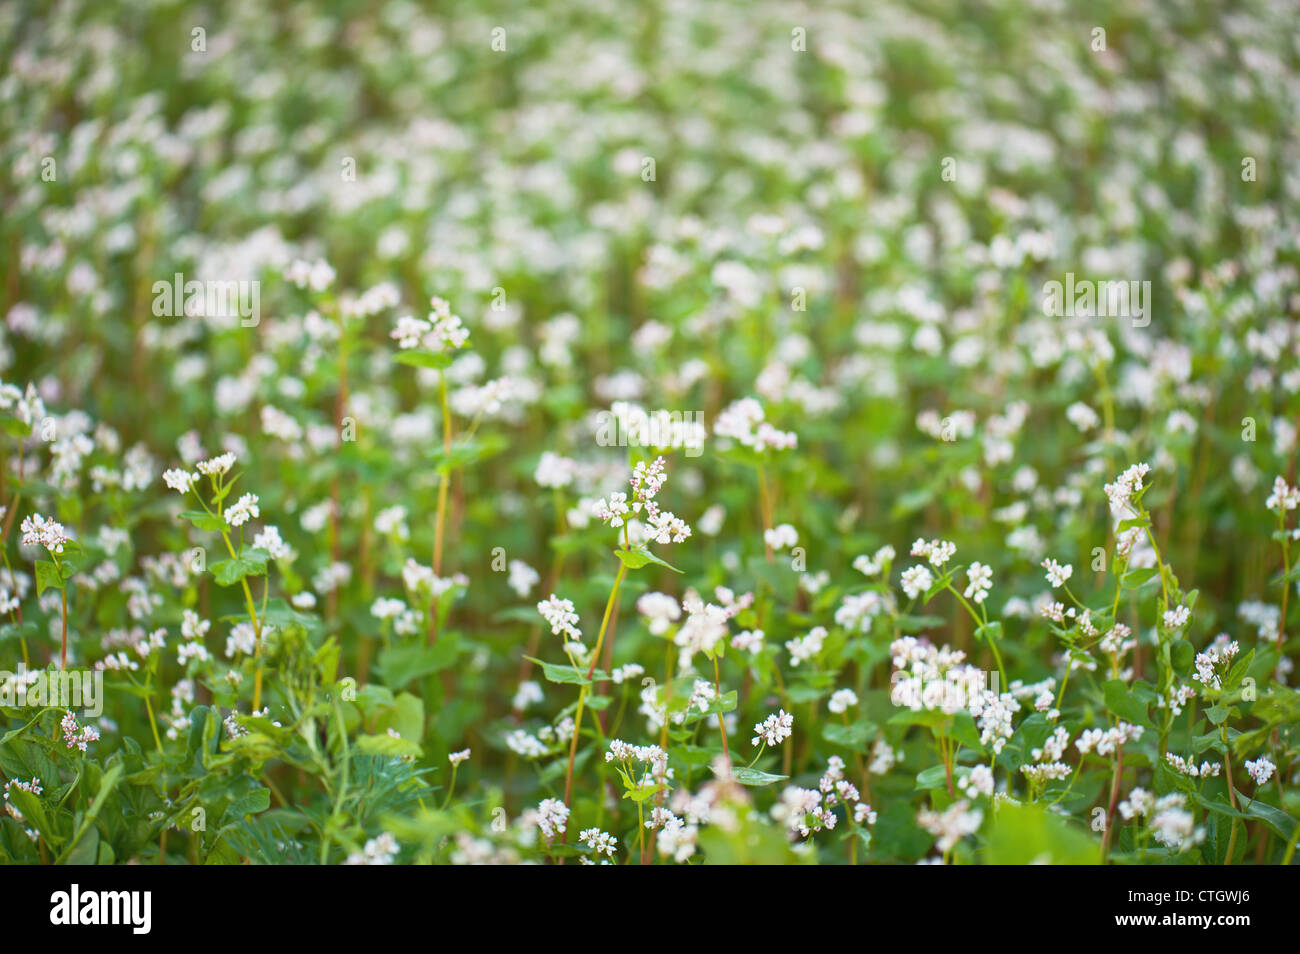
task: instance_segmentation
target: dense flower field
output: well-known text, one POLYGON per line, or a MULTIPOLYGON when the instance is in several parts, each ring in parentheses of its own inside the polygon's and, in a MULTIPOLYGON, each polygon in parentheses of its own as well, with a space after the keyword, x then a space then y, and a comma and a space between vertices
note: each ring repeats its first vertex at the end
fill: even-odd
POLYGON ((1300 55, 1291 3, 1171 0, 815 3, 632 1, 415 4, 68 0, 1 7, 0 566, 0 858, 17 863, 1291 863, 1300 833, 1299 641, 1300 439, 1300 55))

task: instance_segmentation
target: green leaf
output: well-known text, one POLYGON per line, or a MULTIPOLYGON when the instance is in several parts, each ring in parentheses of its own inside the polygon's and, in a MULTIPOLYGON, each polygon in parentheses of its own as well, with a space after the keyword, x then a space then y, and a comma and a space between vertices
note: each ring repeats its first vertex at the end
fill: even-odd
POLYGON ((443 352, 434 352, 418 349, 400 350, 394 357, 396 363, 423 368, 442 370, 450 366, 451 362, 451 354, 443 352))
POLYGON ((872 722, 860 722, 854 724, 846 725, 835 723, 826 723, 823 728, 823 737, 829 742, 855 750, 863 747, 867 741, 876 732, 877 728, 872 722))
POLYGON ((57 567, 51 560, 38 560, 35 565, 36 569, 37 592, 38 596, 42 594, 48 589, 61 589, 65 582, 57 567))
POLYGON ((1158 574, 1157 568, 1149 568, 1151 567, 1132 570, 1124 574, 1121 580, 1121 587, 1125 589, 1137 589, 1148 582, 1158 574))
POLYGON ((267 556, 262 550, 249 549, 242 552, 234 558, 217 562, 210 567, 217 584, 226 587, 231 586, 250 576, 261 576, 266 574, 267 556))
POLYGON ((1117 717, 1132 724, 1148 727, 1152 725, 1148 715, 1147 703, 1140 698, 1137 693, 1121 680, 1116 679, 1107 681, 1103 688, 1104 701, 1108 710, 1117 717))
POLYGON ((922 770, 916 777, 916 788, 921 791, 928 790, 946 788, 947 784, 947 770, 945 766, 940 764, 922 770))
POLYGON ((223 824, 235 822, 250 814, 256 814, 269 809, 271 794, 269 788, 258 786, 251 791, 231 801, 223 814, 222 819, 223 824))
POLYGON ((741 767, 733 769, 732 773, 736 781, 743 785, 751 787, 762 787, 787 779, 787 775, 771 774, 752 768, 741 767))
POLYGON ((1100 845, 1088 833, 1038 804, 1019 804, 1008 800, 998 804, 988 832, 984 861, 994 865, 1022 865, 1044 862, 1057 865, 1094 865, 1099 863, 1100 845))
POLYGON ((610 679, 608 674, 598 669, 593 674, 593 678, 589 679, 585 670, 569 665, 552 664, 530 657, 525 657, 541 667, 547 680, 559 684, 590 685, 595 682, 606 681, 610 679))
POLYGON ((382 651, 379 655, 376 668, 390 689, 401 688, 412 680, 449 668, 456 662, 461 647, 459 635, 452 631, 445 631, 440 633, 436 643, 430 647, 421 638, 406 644, 396 645, 382 651))
POLYGON ((630 549, 618 548, 612 551, 628 569, 639 569, 648 564, 653 564, 665 567, 680 574, 682 571, 658 557, 643 546, 638 546, 630 549))
POLYGON ((212 532, 219 532, 225 529, 225 522, 222 518, 204 511, 185 511, 180 514, 181 518, 187 520, 200 530, 212 532))
POLYGON ((1290 840, 1300 822, 1279 808, 1257 800, 1249 802, 1244 810, 1233 809, 1229 803, 1218 798, 1208 798, 1193 791, 1193 798, 1206 809, 1219 814, 1242 819, 1257 818, 1286 842, 1290 840))

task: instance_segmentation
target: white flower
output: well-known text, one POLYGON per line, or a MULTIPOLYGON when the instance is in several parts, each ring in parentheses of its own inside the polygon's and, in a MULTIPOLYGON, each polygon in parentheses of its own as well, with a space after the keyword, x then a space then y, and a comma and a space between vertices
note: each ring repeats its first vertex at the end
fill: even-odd
POLYGON ((471 753, 471 749, 467 748, 457 752, 453 752, 449 754, 449 760, 452 766, 458 766, 470 758, 471 753))
POLYGON ((385 832, 376 838, 368 840, 365 844, 362 851, 351 854, 343 864, 349 865, 383 866, 392 864, 399 850, 399 845, 394 836, 385 832))
POLYGON ((1052 587, 1061 587, 1071 578, 1073 571, 1072 564, 1060 565, 1053 559, 1046 559, 1040 564, 1046 571, 1046 578, 1052 587))
POLYGON ((788 641, 784 643, 791 656, 791 666, 797 666, 800 662, 813 658, 822 650, 827 631, 824 627, 816 626, 803 637, 788 641))
POLYGON ((1261 756, 1257 759, 1245 761, 1245 766, 1248 772, 1257 785, 1264 785, 1273 774, 1276 768, 1275 764, 1265 756, 1261 756))
POLYGON ((1277 476, 1274 482, 1271 495, 1267 498, 1266 505, 1267 509, 1280 513, 1297 509, 1300 505, 1300 488, 1290 487, 1283 477, 1277 476))
POLYGON ((23 519, 20 526, 21 534, 21 543, 28 546, 39 545, 51 553, 62 554, 65 546, 71 539, 62 525, 37 513, 23 519))
POLYGON ((196 467, 200 473, 210 477, 223 475, 229 472, 236 461, 236 454, 228 452, 205 461, 197 462, 196 467))
POLYGON ((859 700, 855 692, 851 689, 844 688, 836 691, 831 697, 828 703, 828 710, 833 713, 842 714, 851 706, 857 705, 859 700))
POLYGON ((617 841, 612 835, 595 828, 589 828, 580 832, 579 839, 598 855, 603 854, 607 856, 613 856, 617 847, 617 841))
POLYGON ((769 714, 762 723, 755 724, 754 730, 756 734, 752 740, 752 744, 756 746, 762 743, 769 746, 776 746, 792 735, 793 715, 781 710, 775 714, 769 714))
POLYGON ((964 785, 964 792, 968 797, 973 798, 980 796, 991 797, 993 793, 994 779, 991 767, 981 764, 973 767, 968 775, 964 785))
POLYGON ((933 578, 928 568, 918 565, 905 570, 901 577, 901 585, 909 599, 915 599, 927 591, 933 583, 933 578))
POLYGON ((1143 462, 1130 467, 1117 477, 1115 482, 1104 485, 1104 490, 1113 508, 1119 510, 1130 508, 1134 498, 1144 490, 1143 480, 1150 471, 1151 467, 1143 462))
POLYGON ((276 526, 267 526, 259 533, 254 536, 253 547, 267 551, 271 559, 286 559, 292 556, 293 552, 289 545, 283 541, 276 526))
POLYGON ((570 600, 558 598, 555 594, 551 594, 549 599, 539 602, 537 608, 539 612, 551 627, 552 634, 557 635, 562 634, 574 640, 579 640, 582 634, 578 626, 579 618, 574 609, 574 605, 570 600))
POLYGON ((962 799, 955 802, 942 813, 923 808, 917 815, 917 823, 936 839, 936 849, 945 854, 964 836, 974 834, 979 828, 984 815, 979 809, 971 810, 969 801, 962 799))
POLYGON ((1193 761, 1188 760, 1171 752, 1166 752, 1166 759, 1173 768, 1183 775, 1194 778, 1206 778, 1219 776, 1221 767, 1218 763, 1203 761, 1199 766, 1193 761))
POLYGON ((409 315, 399 317, 395 329, 390 333, 390 337, 398 341, 399 349, 413 349, 418 347, 423 337, 434 329, 430 323, 409 315))
POLYGON ((778 430, 764 420, 764 411, 758 401, 752 398, 744 398, 734 402, 721 412, 715 422, 714 431, 717 436, 730 438, 755 451, 764 452, 768 449, 791 449, 797 446, 797 436, 792 432, 785 432, 778 430))
POLYGON ((546 798, 539 804, 536 813, 536 824, 549 845, 557 834, 565 833, 569 816, 569 809, 562 801, 552 798, 546 798))
POLYGON ((168 469, 162 475, 165 486, 185 495, 199 479, 198 475, 181 469, 168 469))
POLYGON ((254 494, 246 493, 233 505, 224 511, 224 515, 229 527, 239 527, 249 520, 260 516, 260 509, 258 505, 259 498, 254 494))
POLYGON ((925 556, 933 567, 940 568, 956 553, 956 545, 948 541, 936 540, 927 541, 918 538, 913 544, 910 552, 911 556, 925 556))
POLYGON ((639 597, 636 604, 637 611, 649 620, 649 631, 656 636, 664 634, 672 623, 681 618, 681 606, 675 598, 659 592, 648 592, 639 597))
POLYGON ((521 598, 528 596, 532 589, 540 580, 540 574, 525 562, 520 560, 511 560, 508 566, 509 574, 507 582, 509 587, 521 598))
POLYGON ((986 599, 991 588, 992 571, 990 567, 976 561, 971 563, 967 570, 968 585, 963 594, 965 598, 971 599, 978 604, 982 604, 986 599))
POLYGON ((785 523, 775 528, 764 530, 764 541, 771 548, 778 551, 796 545, 798 541, 798 535, 796 530, 791 524, 785 523))
POLYGON ((1081 402, 1076 402, 1067 407, 1066 414, 1069 421, 1081 432, 1089 431, 1098 426, 1100 419, 1095 410, 1081 402))

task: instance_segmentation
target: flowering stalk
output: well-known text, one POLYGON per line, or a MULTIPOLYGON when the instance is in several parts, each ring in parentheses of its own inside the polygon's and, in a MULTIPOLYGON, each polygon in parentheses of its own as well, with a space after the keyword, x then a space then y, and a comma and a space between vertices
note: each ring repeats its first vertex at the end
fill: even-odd
MULTIPOLYGON (((446 513, 451 474, 448 460, 440 472, 440 476, 435 521, 435 534, 432 558, 433 573, 441 576, 446 513)), ((439 371, 439 385, 443 424, 443 452, 449 459, 452 446, 452 425, 445 372, 439 371)), ((436 639, 437 621, 437 596, 433 595, 429 611, 429 641, 431 645, 436 639)))
POLYGON ((619 588, 628 568, 626 564, 621 563, 607 602, 591 663, 587 673, 587 681, 580 687, 573 732, 567 764, 564 806, 571 808, 572 779, 578 741, 580 733, 586 698, 600 653, 614 604, 619 588))

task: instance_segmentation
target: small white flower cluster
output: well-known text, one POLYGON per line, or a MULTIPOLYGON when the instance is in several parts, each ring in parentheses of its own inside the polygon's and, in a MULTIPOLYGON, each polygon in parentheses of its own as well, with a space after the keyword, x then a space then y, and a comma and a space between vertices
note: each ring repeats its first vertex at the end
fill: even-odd
POLYGON ((21 533, 21 544, 29 546, 40 546, 52 554, 62 554, 65 546, 71 540, 64 526, 37 513, 25 518, 20 525, 21 533))
POLYGON ((610 740, 608 751, 604 754, 606 762, 618 761, 623 763, 638 762, 648 765, 653 776, 658 779, 666 779, 672 777, 667 765, 667 752, 658 745, 635 746, 618 739, 610 740))
POLYGON ((1117 622, 1102 637, 1099 643, 1100 650, 1112 657, 1117 664, 1121 658, 1136 647, 1136 640, 1131 638, 1132 633, 1130 628, 1125 624, 1117 622))
POLYGON ((183 495, 188 493, 198 481, 199 475, 182 469, 172 468, 163 472, 162 479, 167 487, 183 495))
POLYGON ((973 561, 967 569, 968 585, 963 594, 964 598, 971 599, 977 604, 982 604, 990 593, 992 577, 992 568, 977 561, 973 561))
POLYGON ((1234 640, 1229 640, 1226 635, 1221 635, 1214 643, 1195 657, 1195 671, 1192 678, 1207 689, 1218 690, 1222 688, 1221 676, 1219 671, 1220 667, 1226 667, 1239 651, 1239 644, 1234 640))
POLYGON ((752 745, 756 746, 761 743, 768 746, 776 746, 792 735, 794 716, 780 709, 778 713, 769 714, 763 722, 755 724, 754 729, 755 735, 752 740, 752 745))
POLYGON ((688 699, 684 712, 680 714, 680 718, 675 718, 675 722, 684 722, 687 713, 696 709, 703 714, 707 713, 717 695, 714 684, 704 679, 696 679, 693 684, 692 691, 688 699))
POLYGON ((541 801, 536 811, 536 823, 539 830, 549 845, 557 835, 565 832, 570 812, 569 808, 560 800, 553 798, 548 798, 541 801))
POLYGON ((532 567, 522 560, 516 559, 509 561, 507 585, 521 598, 526 598, 541 578, 539 573, 532 567))
POLYGON ((1071 564, 1062 565, 1053 559, 1046 559, 1040 564, 1046 571, 1046 577, 1050 585, 1054 588, 1063 587, 1073 574, 1073 568, 1071 564))
POLYGON ((88 743, 99 741, 100 735, 97 729, 92 726, 80 726, 71 710, 67 710, 61 722, 61 729, 66 746, 70 749, 76 749, 83 753, 87 751, 88 743))
POLYGON ((637 611, 649 621, 648 627, 650 634, 658 636, 663 635, 673 623, 681 618, 681 606, 675 598, 657 591, 652 591, 641 595, 636 602, 637 611))
POLYGON ((1276 766, 1267 756, 1261 756, 1254 760, 1249 760, 1244 763, 1248 773, 1258 786, 1266 784, 1276 770, 1276 766))
POLYGON ((644 462, 638 462, 630 478, 633 495, 630 505, 626 493, 617 492, 592 504, 592 514, 612 527, 622 527, 631 514, 640 514, 644 508, 649 529, 648 537, 661 544, 684 542, 692 533, 690 526, 671 512, 660 510, 654 499, 666 480, 664 458, 659 457, 647 466, 644 462))
POLYGON ((1128 742, 1139 740, 1144 732, 1143 727, 1120 721, 1116 726, 1105 730, 1089 729, 1082 732, 1076 742, 1076 747, 1081 754, 1087 754, 1094 751, 1100 756, 1107 756, 1116 751, 1118 747, 1128 742))
POLYGON ((1266 501, 1267 509, 1282 514, 1300 507, 1300 488, 1289 486, 1288 482, 1281 476, 1277 476, 1274 481, 1271 494, 1266 501))
POLYGON ((1153 794, 1140 787, 1135 787, 1131 792, 1129 798, 1119 803, 1117 807, 1124 819, 1129 820, 1139 816, 1144 817, 1150 814, 1155 805, 1156 800, 1153 794))
POLYGON ((534 759, 539 758, 547 754, 549 747, 534 735, 523 729, 516 729, 506 733, 503 739, 507 747, 513 752, 527 759, 534 759))
POLYGON ((900 581, 903 589, 908 598, 914 600, 929 590, 933 582, 933 577, 929 569, 921 564, 904 570, 901 576, 900 581))
POLYGON ((551 626, 552 635, 563 635, 572 640, 580 640, 582 635, 581 631, 578 626, 579 618, 572 601, 565 599, 560 599, 553 592, 547 600, 540 601, 537 605, 537 609, 544 619, 551 626))
POLYGON ((798 666, 800 662, 814 658, 823 648, 825 639, 828 634, 826 628, 817 625, 804 636, 792 640, 786 641, 785 645, 790 654, 791 666, 798 666))
POLYGON ((995 753, 1000 753, 1013 731, 1013 716, 1022 707, 1011 692, 998 693, 988 688, 988 674, 965 663, 965 653, 945 646, 939 650, 927 641, 906 636, 892 642, 890 650, 895 671, 891 678, 891 702, 914 710, 931 709, 953 714, 964 709, 970 712, 981 731, 981 744, 992 746, 995 753))
POLYGON ((299 288, 308 289, 318 292, 327 290, 333 283, 336 276, 335 270, 324 260, 309 262, 302 259, 295 259, 283 271, 283 276, 286 280, 299 288))
POLYGON ((942 812, 926 809, 919 810, 916 818, 917 824, 936 838, 936 848, 942 853, 947 853, 962 838, 978 831, 983 819, 983 812, 979 809, 972 809, 969 800, 959 799, 942 812))
POLYGON ((778 551, 795 546, 798 542, 798 534, 795 528, 790 523, 783 523, 774 528, 764 530, 764 543, 773 550, 778 551))
POLYGON ((865 632, 869 631, 873 620, 883 612, 894 608, 893 596, 888 594, 883 597, 877 590, 868 590, 858 594, 846 594, 842 599, 841 605, 836 610, 834 618, 836 624, 850 630, 865 632))
POLYGON ((838 714, 842 714, 846 712, 849 707, 858 705, 859 700, 857 695, 852 689, 844 688, 834 692, 828 702, 828 710, 833 713, 838 714))
POLYGON ((213 478, 223 476, 228 473, 237 461, 236 455, 232 452, 227 452, 207 460, 198 462, 195 466, 201 474, 213 478))
POLYGON ((471 754, 471 749, 467 748, 457 752, 449 753, 449 762, 453 767, 457 767, 467 760, 468 760, 471 754))
POLYGON ((546 488, 562 488, 567 486, 574 480, 577 470, 577 464, 571 459, 558 455, 551 451, 544 451, 539 460, 534 475, 534 479, 539 486, 546 488))
POLYGON ((979 797, 992 797, 994 789, 994 778, 991 766, 980 764, 972 767, 963 783, 962 788, 967 797, 973 799, 979 797))
POLYGON ((866 555, 859 555, 852 562, 852 567, 867 577, 874 577, 880 575, 886 571, 896 556, 896 550, 891 545, 885 545, 879 548, 869 559, 866 555))
POLYGON ((250 519, 260 517, 259 499, 254 493, 244 493, 239 500, 224 511, 224 517, 228 525, 233 528, 240 527, 250 519))
POLYGON ((1150 826, 1154 839, 1159 843, 1179 852, 1186 850, 1204 841, 1206 833, 1204 829, 1195 827, 1195 817, 1185 809, 1186 797, 1180 793, 1173 793, 1159 798, 1151 809, 1153 816, 1150 822, 1150 826))
POLYGON ((797 434, 781 431, 765 421, 765 413, 761 404, 753 398, 742 398, 729 405, 720 412, 714 424, 714 431, 717 436, 730 438, 750 449, 761 453, 769 449, 794 449, 797 445, 797 434))
POLYGON ((933 567, 939 568, 946 564, 956 553, 956 545, 950 541, 935 540, 927 541, 919 538, 911 545, 910 556, 925 557, 933 567))
POLYGON ((291 560, 294 556, 294 551, 283 539, 277 526, 267 526, 254 536, 253 547, 265 551, 272 560, 291 560))
POLYGON ((765 633, 760 629, 744 630, 732 637, 730 646, 734 649, 756 655, 763 650, 765 633))
POLYGON ((1194 761, 1188 760, 1171 752, 1166 752, 1166 759, 1171 766, 1182 775, 1193 778, 1204 778, 1220 776, 1221 764, 1204 761, 1198 766, 1194 761))
POLYGON ((1151 469, 1147 463, 1140 463, 1131 466, 1116 478, 1115 482, 1105 484, 1103 489, 1113 508, 1118 511, 1131 510, 1136 499, 1144 489, 1143 480, 1151 469))
POLYGON ((26 792, 35 796, 42 794, 43 790, 39 777, 34 777, 29 781, 25 782, 17 778, 5 782, 3 794, 6 811, 16 820, 22 823, 24 816, 10 801, 11 788, 26 792))
POLYGON ((1179 629, 1186 625, 1190 619, 1190 609, 1184 605, 1180 605, 1172 609, 1165 611, 1162 615, 1162 621, 1165 628, 1171 632, 1179 629))
POLYGON ((1173 716, 1177 716, 1181 714, 1187 702, 1196 697, 1196 691, 1194 687, 1185 684, 1171 686, 1167 696, 1160 696, 1157 700, 1157 706, 1161 708, 1168 708, 1173 716))
POLYGON ((773 805, 770 813, 774 820, 787 826, 792 832, 796 832, 805 838, 814 832, 834 829, 837 819, 835 813, 823 805, 823 797, 820 791, 792 786, 787 786, 782 792, 779 801, 773 805))
POLYGON ((369 839, 365 844, 361 852, 353 852, 343 864, 347 865, 391 865, 399 852, 400 847, 393 835, 386 832, 373 839, 369 839))
POLYGON ((399 349, 406 350, 420 347, 435 352, 462 348, 468 340, 469 332, 457 315, 451 313, 450 304, 435 295, 431 300, 432 310, 426 319, 418 319, 410 315, 400 316, 390 337, 398 342, 399 349))
POLYGON ((1050 780, 1056 780, 1068 777, 1073 768, 1061 760, 1069 744, 1069 733, 1066 728, 1058 726, 1050 737, 1046 739, 1042 747, 1032 749, 1030 755, 1035 762, 1021 766, 1021 771, 1032 784, 1037 785, 1050 780))
POLYGON ((617 841, 612 835, 597 828, 588 828, 580 832, 579 837, 597 856, 604 855, 611 858, 617 849, 617 841))
POLYGON ((693 589, 688 591, 682 602, 682 607, 686 612, 686 618, 674 638, 674 644, 680 647, 682 667, 689 665, 691 656, 698 652, 712 656, 718 643, 727 638, 729 621, 753 603, 753 593, 745 594, 738 598, 729 590, 720 587, 715 591, 722 605, 705 603, 693 589))

